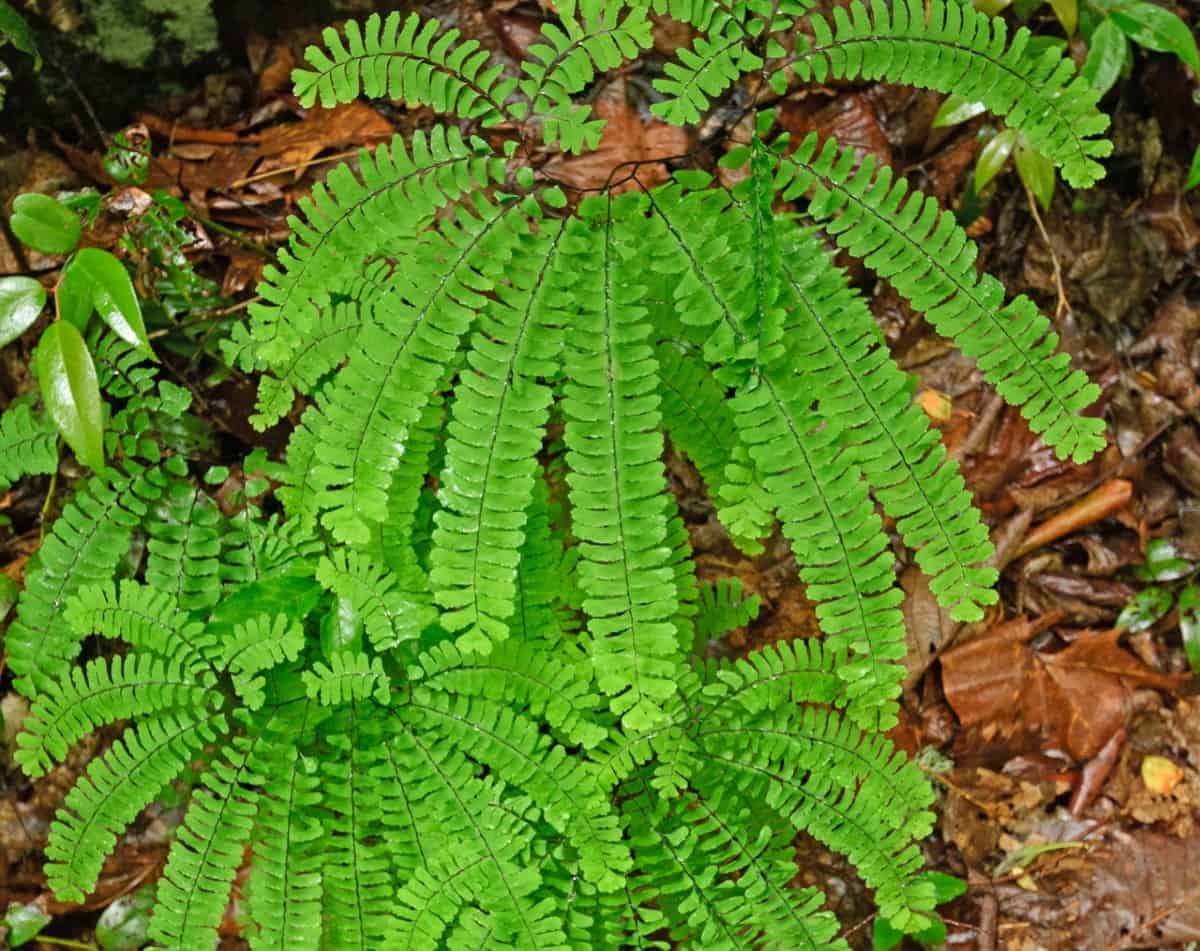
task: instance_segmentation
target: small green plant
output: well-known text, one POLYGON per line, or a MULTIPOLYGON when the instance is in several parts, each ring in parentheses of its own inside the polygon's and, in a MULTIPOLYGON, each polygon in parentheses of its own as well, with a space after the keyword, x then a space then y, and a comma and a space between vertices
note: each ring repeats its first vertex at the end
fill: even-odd
POLYGON ((1179 628, 1190 668, 1200 674, 1200 585, 1196 576, 1200 571, 1200 564, 1181 555, 1173 540, 1162 538, 1151 540, 1146 546, 1144 562, 1132 569, 1136 579, 1149 583, 1135 595, 1122 611, 1116 624, 1132 632, 1146 630, 1168 614, 1174 608, 1178 613, 1179 628))
MULTIPOLYGON (((1200 54, 1194 34, 1175 13, 1148 0, 1057 0, 976 0, 975 8, 995 17, 1011 6, 1023 22, 1048 2, 1069 39, 1078 32, 1088 51, 1080 73, 1100 95, 1108 92, 1122 74, 1127 74, 1131 65, 1130 42, 1152 51, 1173 53, 1185 65, 1200 75, 1200 54)), ((1019 130, 1011 128, 993 131, 977 160, 972 185, 975 194, 982 192, 1012 157, 1019 177, 1042 207, 1048 210, 1055 190, 1055 163, 1030 144, 1019 130)), ((987 111, 986 104, 955 94, 946 98, 933 121, 934 128, 962 123, 987 111)), ((1040 49, 1065 48, 1065 39, 1042 36, 1031 38, 1029 46, 1040 49)), ((1184 191, 1200 183, 1200 153, 1198 149, 1184 191)))
MULTIPOLYGON (((109 252, 91 247, 77 250, 82 228, 78 213, 47 195, 26 192, 15 199, 10 225, 17 238, 28 247, 50 255, 69 255, 53 292, 54 320, 43 333, 36 348, 36 367, 43 403, 54 426, 82 463, 96 470, 104 470, 104 410, 96 368, 84 336, 93 315, 97 315, 123 340, 153 359, 138 297, 124 265, 109 252)), ((23 276, 0 277, 0 347, 13 341, 37 321, 51 297, 37 279, 23 276)), ((56 452, 51 466, 49 453, 42 452, 25 462, 15 458, 8 464, 23 466, 26 473, 53 471, 57 466, 56 452)), ((6 415, 0 429, 10 428, 9 435, 23 436, 29 432, 28 417, 10 420, 6 415)), ((43 441, 25 443, 30 449, 44 449, 43 441)), ((14 450, 19 443, 10 441, 7 445, 14 450)))
POLYGON ((1098 390, 1069 365, 1045 316, 975 268, 976 249, 948 215, 892 172, 816 136, 792 143, 764 105, 721 160, 734 185, 683 159, 667 185, 644 187, 635 162, 611 170, 628 192, 569 193, 529 156, 595 148, 603 125, 574 94, 650 46, 652 12, 685 20, 697 35, 656 81, 658 116, 692 126, 747 73, 776 96, 804 83, 865 77, 941 89, 984 102, 1082 187, 1098 179, 1107 150, 1096 94, 1057 51, 1029 54, 1027 33, 944 0, 855 4, 826 18, 802 2, 605 2, 561 3, 517 77, 437 21, 391 15, 329 31, 294 79, 305 105, 387 96, 434 109, 445 122, 365 153, 316 189, 227 353, 261 378, 256 424, 267 427, 305 402, 285 460, 246 459, 242 495, 218 508, 205 485, 228 484, 230 471, 193 472, 153 423, 132 426, 48 533, 7 636, 9 665, 32 707, 17 757, 36 776, 99 724, 131 723, 71 792, 50 833, 48 880, 63 899, 84 899, 121 830, 168 784, 197 776, 158 890, 150 938, 165 948, 211 949, 234 879, 248 854, 246 937, 254 948, 848 948, 819 891, 791 887, 797 830, 845 854, 875 894, 883 942, 900 933, 934 939, 946 883, 924 871, 918 842, 933 826, 929 783, 882 735, 896 721, 905 639, 886 512, 956 619, 976 619, 994 598, 989 539, 959 475, 885 348, 864 298, 834 261, 835 245, 861 258, 965 351, 1060 455, 1085 460, 1104 444, 1103 421, 1080 414, 1098 390), (736 583, 697 584, 686 530, 669 493, 662 459, 666 436, 696 464, 735 543, 755 552, 779 521, 826 636, 775 645, 742 659, 708 659, 706 645, 758 610, 736 583), (125 646, 77 666, 82 645, 96 634, 125 646))

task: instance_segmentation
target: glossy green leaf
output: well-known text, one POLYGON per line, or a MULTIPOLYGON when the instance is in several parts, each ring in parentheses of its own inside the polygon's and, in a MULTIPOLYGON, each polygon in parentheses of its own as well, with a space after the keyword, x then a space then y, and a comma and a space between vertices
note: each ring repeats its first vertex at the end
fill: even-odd
POLYGON ((1022 143, 1017 146, 1014 157, 1019 176, 1043 208, 1049 210, 1055 187, 1055 166, 1051 160, 1022 143))
POLYGON ((82 332, 86 330, 87 323, 94 310, 92 282, 86 274, 76 269, 77 259, 71 259, 64 269, 56 291, 56 305, 59 318, 69 322, 82 332))
POLYGON ((97 943, 103 951, 133 951, 144 946, 147 942, 151 914, 155 899, 155 887, 149 884, 130 895, 124 896, 112 902, 101 915, 96 925, 95 934, 97 943))
POLYGON ((266 614, 284 614, 291 619, 302 620, 310 613, 320 599, 323 589, 310 574, 285 574, 275 577, 269 577, 242 587, 233 595, 221 601, 213 611, 208 626, 209 632, 217 636, 224 636, 232 631, 234 626, 256 616, 266 614))
POLYGON ((976 163, 974 181, 976 193, 982 191, 995 177, 1005 164, 1017 141, 1017 131, 1012 129, 1002 131, 991 139, 984 147, 976 163))
POLYGON ((958 124, 966 121, 985 112, 987 107, 981 102, 969 100, 957 94, 950 94, 942 103, 933 121, 932 126, 938 128, 958 124))
POLYGON ((904 934, 894 927, 884 918, 877 916, 874 921, 873 928, 873 951, 889 951, 899 945, 904 938, 904 934))
POLYGON ((1096 89, 1103 93, 1111 89, 1120 75, 1128 54, 1128 40, 1123 32, 1111 18, 1105 18, 1093 32, 1090 39, 1088 54, 1084 64, 1081 69, 1081 75, 1096 89))
POLYGON ((1195 37, 1185 23, 1175 14, 1165 8, 1149 2, 1138 2, 1114 9, 1110 15, 1114 21, 1127 36, 1141 46, 1155 51, 1173 53, 1196 72, 1200 73, 1200 54, 1195 37))
POLYGON ((1200 675, 1200 586, 1190 584, 1181 591, 1177 604, 1179 615, 1180 630, 1185 651, 1191 670, 1200 675))
POLYGON ((42 61, 36 44, 34 35, 26 20, 5 0, 0 0, 0 37, 8 40, 20 51, 34 58, 35 68, 40 69, 42 61))
POLYGON ((1068 36, 1073 36, 1078 25, 1079 9, 1077 0, 1050 0, 1053 9, 1055 14, 1068 36))
POLYGON ((14 199, 13 213, 10 223, 14 234, 26 246, 46 254, 60 255, 69 253, 78 243, 83 228, 77 215, 50 196, 37 193, 25 193, 14 199))
POLYGON ((37 365, 41 394, 52 421, 82 463, 97 471, 104 470, 103 425, 103 409, 95 368, 85 341, 74 325, 60 320, 52 324, 43 335, 37 349, 37 365))
POLYGON ((926 874, 923 878, 933 884, 935 893, 935 904, 940 905, 947 903, 965 894, 968 889, 967 882, 955 876, 940 872, 934 871, 926 874))
POLYGON ((17 338, 35 322, 45 305, 47 297, 45 289, 36 279, 22 276, 0 278, 0 346, 7 345, 17 338))
POLYGON ((9 929, 8 944, 14 948, 26 944, 37 936, 52 919, 36 903, 22 904, 14 902, 8 906, 4 921, 9 929))
POLYGON ((1165 538, 1151 540, 1147 545, 1145 562, 1135 569, 1135 574, 1142 580, 1150 582, 1165 582, 1180 579, 1192 573, 1195 568, 1195 564, 1180 555, 1177 546, 1173 540, 1165 538))
POLYGON ((109 252, 88 247, 77 254, 71 265, 72 272, 82 279, 86 279, 91 286, 92 302, 96 310, 117 335, 127 342, 154 357, 146 332, 139 302, 130 277, 123 264, 109 252))
POLYGON ((1117 619, 1117 625, 1133 633, 1149 628, 1172 608, 1173 600, 1171 592, 1165 588, 1155 587, 1148 587, 1137 593, 1124 608, 1117 619))
POLYGON ((1185 192, 1194 188, 1200 184, 1200 146, 1197 146, 1192 158, 1190 168, 1183 189, 1185 192))

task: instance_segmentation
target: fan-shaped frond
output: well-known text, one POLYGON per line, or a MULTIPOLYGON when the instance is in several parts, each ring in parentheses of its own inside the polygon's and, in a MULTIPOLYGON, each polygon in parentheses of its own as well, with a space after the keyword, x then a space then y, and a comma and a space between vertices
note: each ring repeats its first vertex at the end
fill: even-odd
POLYGON ((664 77, 654 80, 654 87, 668 98, 651 106, 654 112, 672 124, 685 125, 698 122, 712 99, 719 95, 744 73, 763 68, 764 61, 748 42, 749 36, 743 24, 727 16, 719 15, 708 32, 696 38, 690 47, 681 47, 676 54, 677 60, 669 60, 664 67, 664 77))
POLYGON ((584 876, 607 891, 619 886, 621 873, 629 869, 629 855, 621 840, 621 830, 590 765, 567 755, 564 749, 539 731, 536 724, 510 707, 501 706, 480 697, 454 697, 416 685, 410 705, 403 710, 442 735, 496 772, 502 779, 528 792, 548 822, 578 848, 584 876))
POLYGON ((342 541, 364 543, 369 540, 368 524, 386 517, 389 486, 403 450, 405 432, 419 419, 447 365, 452 365, 458 343, 506 267, 524 226, 519 209, 493 205, 476 195, 476 215, 459 208, 453 220, 444 220, 426 233, 396 278, 395 308, 364 330, 348 363, 318 402, 320 413, 306 412, 298 432, 311 432, 312 458, 289 459, 289 483, 304 483, 320 495, 314 501, 327 510, 323 520, 342 541))
POLYGON ((519 110, 505 106, 505 101, 516 86, 516 80, 502 78, 503 66, 492 62, 490 54, 473 39, 458 43, 460 32, 454 28, 438 35, 439 22, 412 14, 405 18, 395 11, 385 19, 374 13, 362 24, 347 20, 343 36, 330 27, 323 32, 324 49, 310 45, 304 56, 311 69, 297 69, 293 75, 295 91, 304 106, 312 106, 318 99, 327 108, 359 97, 400 99, 412 106, 428 105, 438 112, 491 125, 507 118, 520 119, 519 110))
POLYGON ((665 541, 667 517, 656 362, 645 340, 648 330, 639 301, 644 291, 637 278, 647 246, 641 231, 640 205, 619 199, 590 205, 595 224, 573 219, 564 240, 564 251, 578 258, 576 294, 582 306, 567 340, 565 363, 568 375, 563 402, 573 532, 580 539, 579 584, 584 592, 596 679, 629 730, 650 728, 662 715, 662 702, 673 693, 679 638, 672 619, 679 610, 665 541))
POLYGON ((173 777, 182 772, 203 744, 213 742, 226 731, 224 718, 218 713, 203 714, 170 713, 146 719, 115 742, 103 756, 94 760, 67 796, 52 825, 46 850, 48 883, 60 900, 82 902, 95 886, 101 868, 121 832, 173 777))
POLYGON ((310 698, 318 700, 323 706, 337 706, 355 700, 363 701, 372 698, 378 703, 387 705, 390 698, 390 682, 379 657, 371 657, 361 652, 339 651, 333 654, 328 665, 319 661, 302 674, 307 694, 310 698))
POLYGON ((446 610, 440 621, 450 632, 459 632, 460 647, 481 651, 508 637, 507 619, 514 611, 518 553, 523 539, 525 512, 532 497, 537 461, 552 395, 550 387, 538 381, 557 373, 564 318, 555 300, 561 279, 551 280, 561 232, 556 222, 543 220, 537 233, 524 234, 514 250, 505 283, 497 285, 495 297, 485 306, 454 395, 438 496, 443 508, 435 515, 430 576, 436 601, 446 610))
POLYGON ((20 478, 30 475, 51 474, 58 469, 58 433, 52 422, 42 414, 35 415, 27 403, 21 402, 9 407, 0 418, 0 487, 6 488, 20 478))
POLYGON ((907 381, 878 338, 877 324, 861 295, 855 292, 812 233, 788 226, 783 231, 786 263, 783 270, 794 307, 788 333, 789 351, 810 392, 817 395, 819 410, 830 426, 840 428, 854 458, 887 514, 895 518, 904 541, 916 550, 917 559, 940 603, 958 620, 978 620, 984 605, 995 602, 996 570, 981 565, 992 554, 989 537, 956 466, 947 457, 939 436, 913 401, 907 381))
POLYGON ((339 550, 320 560, 317 569, 317 580, 327 589, 348 600, 361 619, 372 647, 378 652, 394 649, 404 643, 413 649, 423 630, 434 621, 436 614, 430 603, 419 571, 412 563, 402 576, 373 564, 369 558, 356 552, 339 550))
POLYGON ((18 737, 14 759, 30 776, 37 777, 65 758, 71 745, 100 726, 120 720, 154 716, 165 711, 178 710, 200 715, 218 700, 212 689, 216 681, 212 673, 187 664, 178 658, 170 659, 142 654, 95 659, 82 668, 74 668, 69 675, 38 695, 18 737))
POLYGON ((576 666, 565 664, 555 655, 515 640, 496 646, 487 656, 463 651, 451 643, 442 643, 422 654, 408 674, 413 681, 458 697, 477 696, 527 712, 532 716, 545 720, 572 744, 590 749, 608 735, 608 730, 594 720, 599 699, 592 691, 590 676, 582 676, 576 666))
POLYGON ((249 763, 261 738, 233 735, 225 746, 224 756, 213 761, 201 777, 201 788, 194 792, 184 820, 169 851, 168 860, 158 886, 149 934, 152 939, 172 948, 205 948, 214 945, 235 877, 254 829, 261 785, 267 778, 254 772, 249 763))
POLYGON ((855 150, 841 150, 830 140, 818 153, 815 133, 782 160, 779 181, 785 198, 797 198, 816 186, 807 210, 840 245, 885 279, 919 311, 941 335, 951 338, 972 359, 1007 402, 1019 406, 1032 428, 1063 457, 1084 461, 1105 445, 1103 420, 1076 415, 1095 400, 1100 390, 1080 371, 1071 371, 1068 354, 1055 352, 1059 339, 1033 302, 1022 295, 1003 306, 1004 288, 996 278, 975 272, 976 247, 956 223, 952 212, 941 212, 934 198, 908 192, 908 183, 885 166, 877 170, 869 155, 854 172, 855 150))
POLYGON ((1101 94, 1076 72, 1075 63, 1057 48, 1034 54, 1028 51, 1029 29, 1019 29, 1006 49, 1007 29, 1004 19, 987 15, 955 0, 871 0, 870 12, 857 0, 848 9, 838 7, 833 13, 834 28, 819 14, 812 15, 813 42, 799 36, 795 54, 785 62, 799 80, 883 79, 889 82, 956 93, 969 101, 977 101, 1023 134, 1032 147, 1053 160, 1069 183, 1080 188, 1093 185, 1104 173, 1096 159, 1111 154, 1111 142, 1097 138, 1108 127, 1108 117, 1095 108, 1101 94))
POLYGON ((696 466, 717 508, 718 517, 737 546, 749 555, 763 551, 761 539, 769 535, 774 522, 773 507, 764 490, 754 477, 753 464, 740 440, 723 389, 699 359, 671 341, 655 349, 661 372, 662 409, 665 427, 675 448, 685 454, 696 466))
POLYGON ((921 925, 922 915, 933 908, 932 888, 916 876, 924 864, 916 843, 932 829, 933 814, 924 810, 933 801, 932 791, 920 771, 879 734, 865 735, 828 709, 790 706, 766 713, 757 719, 696 730, 697 758, 711 763, 693 778, 701 793, 719 790, 733 782, 747 794, 754 795, 828 846, 846 855, 874 892, 881 914, 901 930, 921 925))

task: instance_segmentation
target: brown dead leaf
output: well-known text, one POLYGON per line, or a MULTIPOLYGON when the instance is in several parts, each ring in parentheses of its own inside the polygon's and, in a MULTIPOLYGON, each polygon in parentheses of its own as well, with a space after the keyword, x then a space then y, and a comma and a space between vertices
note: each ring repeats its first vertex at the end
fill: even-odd
POLYGON ((1186 678, 1152 671, 1119 645, 1120 629, 1080 635, 1058 653, 1037 652, 1028 646, 1025 635, 1034 629, 1006 628, 952 649, 941 657, 944 694, 965 728, 977 728, 985 743, 994 738, 1024 737, 1047 748, 1060 748, 1077 760, 1091 760, 1126 722, 1129 712, 1129 690, 1137 685, 1169 689, 1184 683, 1186 678))
MULTIPOLYGON (((644 187, 652 187, 667 181, 668 169, 660 160, 686 153, 690 146, 690 139, 686 131, 654 119, 644 121, 630 104, 625 93, 624 80, 607 85, 594 105, 595 116, 606 120, 599 146, 595 151, 576 156, 556 156, 546 163, 544 170, 553 179, 580 189, 593 189, 606 185, 617 166, 623 167, 616 177, 620 180, 633 171, 632 162, 643 163, 637 169, 637 179, 644 187)), ((637 188, 637 184, 630 179, 618 185, 612 192, 617 193, 637 188)))
POLYGON ((1130 481, 1119 479, 1111 479, 1100 485, 1086 496, 1080 499, 1030 532, 1016 553, 1017 558, 1112 515, 1126 506, 1132 496, 1133 486, 1130 481))
POLYGON ((873 155, 881 165, 891 163, 891 146, 874 107, 866 95, 842 92, 833 98, 803 94, 796 95, 783 102, 779 112, 779 125, 790 133, 797 144, 813 131, 823 139, 834 138, 841 147, 853 147, 860 159, 868 154, 873 155))
POLYGON ((390 122, 366 103, 357 101, 328 109, 312 109, 302 122, 277 125, 265 130, 261 135, 256 155, 265 161, 256 171, 259 174, 277 168, 303 164, 326 150, 339 150, 351 146, 369 146, 390 139, 395 129, 390 122))

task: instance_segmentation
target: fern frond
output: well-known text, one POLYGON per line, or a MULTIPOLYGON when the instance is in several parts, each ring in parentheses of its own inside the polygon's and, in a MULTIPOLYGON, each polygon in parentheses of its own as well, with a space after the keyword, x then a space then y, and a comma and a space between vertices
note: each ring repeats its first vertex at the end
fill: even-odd
POLYGON ((303 627, 297 620, 285 614, 269 615, 257 615, 235 625, 231 634, 221 645, 221 661, 224 669, 230 672, 234 689, 250 710, 259 710, 265 699, 265 679, 261 673, 284 662, 295 661, 305 644, 303 627))
POLYGON ((575 667, 564 664, 554 655, 514 640, 496 646, 486 657, 463 651, 451 643, 442 643, 422 654, 409 672, 410 681, 459 697, 478 696, 545 720, 572 744, 589 750, 607 736, 609 731, 594 720, 599 698, 590 691, 591 684, 575 667))
POLYGON ((455 28, 438 35, 439 22, 412 14, 405 18, 395 11, 385 19, 374 13, 362 24, 350 19, 344 27, 344 37, 331 27, 322 32, 326 49, 309 45, 304 56, 311 69, 298 69, 292 74, 296 95, 307 108, 319 100, 325 108, 357 99, 361 93, 367 97, 401 100, 411 106, 429 105, 437 112, 477 120, 486 127, 506 119, 519 119, 518 111, 504 105, 516 86, 516 80, 502 79, 503 69, 475 39, 458 43, 460 32, 455 28))
POLYGON ((436 613, 430 604, 428 593, 419 586, 415 566, 410 566, 405 578, 375 565, 365 556, 353 551, 336 550, 319 562, 316 577, 323 586, 349 602, 364 625, 367 637, 375 651, 382 652, 419 640, 422 631, 435 620, 436 613))
MULTIPOLYGON (((673 931, 690 934, 700 946, 725 951, 748 951, 761 947, 825 949, 846 949, 846 942, 835 940, 840 925, 831 913, 820 911, 825 896, 813 888, 788 893, 787 884, 795 875, 795 863, 787 843, 789 836, 782 836, 743 807, 719 800, 721 811, 703 797, 690 795, 676 800, 656 800, 642 794, 625 804, 637 860, 651 896, 655 893, 673 931)), ((644 903, 649 895, 638 896, 644 903)))
POLYGON ((690 47, 680 48, 676 54, 678 61, 668 61, 664 67, 664 78, 654 80, 654 87, 668 98, 651 106, 653 112, 674 125, 686 125, 698 122, 712 99, 719 95, 744 73, 761 68, 765 63, 747 41, 749 37, 744 26, 733 18, 721 17, 709 32, 696 38, 690 47))
POLYGON ((216 702, 212 690, 216 682, 214 674, 185 664, 178 658, 168 659, 142 654, 94 660, 38 695, 18 736, 14 760, 32 777, 43 775, 57 762, 65 759, 72 744, 102 725, 120 720, 153 716, 173 709, 199 715, 216 702))
POLYGON ((746 794, 759 797, 799 829, 805 829, 823 843, 847 856, 874 892, 881 915, 902 931, 920 926, 933 905, 932 887, 917 876, 924 863, 916 843, 932 829, 932 791, 921 772, 879 734, 863 734, 828 708, 788 706, 766 713, 756 720, 697 730, 697 757, 711 765, 693 778, 702 794, 734 783, 746 794))
POLYGON ((188 612, 209 610, 221 600, 220 560, 223 519, 220 511, 208 495, 181 479, 173 479, 169 484, 165 496, 145 526, 148 535, 145 577, 149 585, 171 596, 181 609, 188 612))
POLYGON ((912 401, 906 379, 878 339, 877 326, 863 298, 853 290, 812 233, 788 226, 783 234, 786 262, 783 271, 795 308, 788 341, 792 359, 829 424, 840 428, 855 460, 887 514, 895 518, 903 539, 913 549, 936 597, 959 621, 980 619, 983 605, 995 603, 995 569, 980 566, 992 554, 989 537, 962 479, 924 413, 912 401))
POLYGON ((673 446, 695 464, 717 508, 718 517, 739 549, 750 555, 763 552, 762 539, 769 535, 774 521, 773 507, 764 489, 754 478, 753 464, 740 440, 722 388, 699 360, 675 344, 667 341, 655 350, 660 365, 663 421, 673 446))
POLYGON ((445 609, 440 621, 447 630, 458 634, 461 648, 482 652, 509 636, 507 619, 514 611, 518 553, 523 539, 525 511, 532 499, 538 451, 549 414, 551 389, 538 381, 557 373, 564 317, 555 304, 556 283, 547 279, 556 259, 561 231, 556 222, 543 221, 537 234, 524 234, 514 251, 506 283, 497 286, 495 299, 486 307, 467 356, 468 368, 461 374, 455 390, 439 492, 442 508, 435 516, 430 576, 436 601, 445 609))
POLYGON ((1055 352, 1059 337, 1031 300, 1021 295, 1003 306, 1004 288, 995 277, 975 273, 976 247, 956 223, 952 212, 941 212, 934 198, 910 192, 905 178, 894 178, 890 167, 877 168, 869 155, 853 173, 854 149, 841 150, 830 140, 818 153, 815 133, 804 140, 796 151, 782 159, 778 183, 789 200, 816 188, 806 213, 821 222, 836 242, 889 282, 941 334, 954 340, 966 355, 975 360, 986 378, 1009 403, 1020 407, 1030 426, 1062 457, 1084 461, 1105 445, 1103 420, 1076 415, 1096 399, 1100 390, 1080 371, 1072 371, 1068 354, 1055 352))
POLYGON ((30 475, 52 474, 58 469, 58 433, 52 422, 42 414, 35 415, 27 403, 21 402, 9 407, 0 418, 0 487, 6 488, 21 478, 30 475))
POLYGON ((264 778, 252 843, 253 861, 248 887, 248 910, 256 928, 249 936, 253 951, 285 951, 318 945, 321 932, 321 879, 318 847, 324 833, 319 821, 320 775, 307 767, 299 746, 308 740, 309 722, 314 718, 313 703, 282 704, 262 730, 264 740, 254 748, 249 763, 251 771, 264 778))
POLYGON ((520 67, 527 78, 520 81, 519 88, 528 100, 532 118, 541 118, 543 141, 571 153, 598 147, 603 121, 589 120, 590 107, 576 105, 571 99, 599 74, 616 68, 652 44, 651 25, 644 9, 632 4, 614 4, 598 0, 585 0, 578 8, 578 18, 572 13, 563 13, 561 28, 550 21, 544 23, 540 31, 543 42, 531 44, 520 67))
POLYGON ((372 704, 362 709, 356 700, 347 700, 323 726, 322 733, 332 752, 322 756, 322 792, 325 808, 325 834, 322 850, 322 877, 324 893, 325 944, 332 948, 369 951, 382 947, 391 928, 394 891, 384 830, 382 801, 373 772, 383 759, 382 726, 372 704))
POLYGON ((145 511, 145 499, 156 491, 153 482, 138 472, 130 476, 94 476, 85 482, 46 535, 37 554, 25 570, 25 590, 19 599, 16 618, 6 631, 5 642, 8 664, 16 676, 15 687, 26 696, 32 696, 69 672, 71 660, 78 654, 80 640, 62 616, 62 607, 69 597, 85 586, 109 579, 120 559, 128 553, 133 530, 145 511))
POLYGON ((581 206, 581 213, 599 218, 592 226, 577 218, 569 224, 563 250, 578 257, 576 292, 582 307, 566 343, 565 362, 569 381, 564 387, 565 436, 574 534, 580 539, 579 584, 583 591, 597 682, 628 730, 649 729, 662 715, 662 702, 673 693, 679 636, 671 620, 679 610, 664 546, 667 519, 656 362, 645 340, 648 331, 639 301, 645 289, 636 281, 647 245, 641 232, 640 205, 622 199, 581 206))
POLYGON ((162 656, 171 657, 185 664, 187 670, 196 673, 212 668, 210 662, 218 656, 214 640, 201 623, 192 621, 177 609, 177 603, 170 595, 131 580, 120 582, 119 592, 112 582, 87 586, 67 601, 62 617, 80 639, 94 634, 126 643, 162 656))
POLYGON ((566 587, 569 573, 562 542, 551 529, 549 491, 545 480, 539 476, 535 481, 533 495, 527 513, 524 539, 517 568, 515 609, 509 621, 513 639, 531 647, 536 646, 573 664, 580 659, 582 648, 578 639, 566 635, 575 628, 574 619, 568 616, 566 587))
POLYGON ((298 471, 289 453, 290 483, 302 480, 318 493, 321 507, 328 509, 322 519, 341 541, 363 543, 369 540, 368 524, 386 517, 388 490, 404 444, 404 434, 418 419, 443 374, 443 367, 453 364, 458 342, 476 313, 487 305, 483 294, 492 290, 508 263, 522 227, 520 210, 490 204, 476 195, 475 215, 459 207, 454 220, 444 220, 423 235, 423 241, 397 276, 396 309, 379 322, 365 328, 347 365, 318 402, 320 413, 306 412, 299 432, 312 431, 312 451, 320 444, 320 458, 311 471, 298 471))
MULTIPOLYGON (((372 262, 364 274, 363 265, 370 256, 405 245, 427 226, 435 212, 469 192, 503 180, 505 162, 476 137, 464 138, 458 130, 436 126, 428 132, 415 131, 408 145, 398 136, 389 143, 359 153, 356 173, 347 165, 340 165, 299 204, 302 216, 288 219, 293 232, 288 249, 280 252, 277 267, 268 267, 258 291, 265 301, 251 305, 249 323, 236 325, 225 352, 247 369, 270 367, 284 380, 311 383, 336 363, 318 359, 338 334, 335 318, 353 316, 360 324, 387 296, 394 267, 387 261, 372 262), (333 295, 348 298, 366 311, 338 305, 333 295)), ((260 397, 261 426, 274 421, 260 397)), ((276 393, 271 404, 277 408, 284 399, 276 393)))
POLYGON ((328 665, 319 661, 302 674, 307 694, 312 699, 318 700, 323 706, 337 706, 351 701, 373 699, 383 706, 390 701, 390 683, 380 658, 372 657, 360 652, 339 651, 333 654, 328 665))
POLYGON ((755 388, 741 390, 733 400, 735 417, 768 492, 778 501, 782 529, 792 544, 809 597, 816 601, 818 620, 832 647, 854 653, 855 659, 838 668, 851 702, 850 715, 865 722, 878 715, 885 726, 895 722, 894 700, 899 694, 906 640, 900 605, 903 596, 895 584, 887 538, 858 469, 841 449, 833 429, 822 427, 820 419, 807 407, 811 397, 794 374, 776 371, 763 377, 755 388))
POLYGON ((778 642, 751 653, 746 658, 708 662, 702 670, 701 676, 681 686, 690 704, 698 711, 695 715, 697 722, 740 722, 786 705, 811 704, 835 706, 844 702, 841 683, 836 672, 845 662, 844 655, 816 639, 797 639, 778 642))
POLYGON ((214 742, 225 733, 225 720, 218 712, 201 716, 179 713, 170 713, 146 719, 115 742, 103 756, 91 762, 54 817, 46 850, 48 883, 60 900, 82 902, 95 886, 105 857, 110 853, 120 833, 173 777, 179 774, 205 743, 214 742))
POLYGON ((1101 94, 1076 72, 1074 61, 1055 48, 1036 55, 1028 51, 1029 29, 1019 29, 1006 49, 1007 27, 1003 18, 991 17, 955 0, 897 0, 891 4, 872 0, 869 13, 859 0, 854 0, 848 13, 843 7, 833 12, 833 29, 822 15, 814 14, 810 21, 815 38, 811 43, 799 36, 796 54, 786 62, 800 80, 878 79, 961 95, 968 101, 977 101, 1023 134, 1031 147, 1053 160, 1069 183, 1081 189, 1093 185, 1104 173, 1096 159, 1111 154, 1111 142, 1097 138, 1108 126, 1108 117, 1095 108, 1101 94))
POLYGON ((741 580, 736 577, 718 579, 711 583, 704 583, 699 586, 700 600, 700 609, 697 619, 698 634, 707 641, 718 638, 731 631, 744 626, 756 617, 762 602, 756 593, 744 597, 741 580))
POLYGON ((569 757, 563 748, 539 732, 536 724, 518 712, 477 696, 457 698, 416 685, 410 702, 403 712, 412 711, 419 721, 438 732, 496 772, 502 779, 527 791, 540 808, 546 821, 578 848, 584 875, 601 889, 610 890, 619 886, 621 873, 630 867, 629 853, 621 841, 621 830, 608 802, 599 789, 590 765, 569 757))
POLYGON ((251 838, 258 809, 259 787, 267 779, 250 769, 250 761, 261 737, 230 736, 222 757, 216 758, 202 775, 201 788, 194 792, 183 822, 169 851, 167 863, 157 889, 149 936, 169 948, 205 948, 214 945, 235 876, 244 858, 245 848, 251 838))

